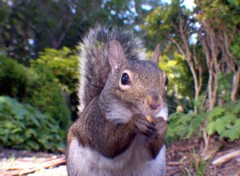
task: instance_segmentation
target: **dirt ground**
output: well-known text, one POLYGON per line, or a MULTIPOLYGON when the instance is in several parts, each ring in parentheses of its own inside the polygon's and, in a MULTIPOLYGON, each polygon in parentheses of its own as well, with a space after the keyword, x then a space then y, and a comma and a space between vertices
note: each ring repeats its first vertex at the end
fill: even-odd
POLYGON ((167 158, 167 166, 168 176, 189 176, 196 175, 200 176, 204 175, 209 176, 240 176, 240 155, 232 158, 221 164, 217 165, 213 165, 212 162, 216 159, 220 157, 225 156, 229 153, 237 151, 240 153, 240 140, 233 143, 227 142, 225 141, 221 142, 216 139, 210 142, 208 150, 204 152, 204 147, 203 142, 199 139, 192 139, 190 140, 186 140, 178 142, 175 142, 168 147, 166 152, 167 158), (218 144, 222 144, 221 147, 217 149, 217 146, 221 146, 218 144), (209 158, 208 160, 204 160, 204 158, 209 158), (212 151, 218 151, 215 153, 212 151))
MULTIPOLYGON (((207 157, 208 153, 214 152, 214 147, 209 146, 209 152, 207 151, 203 152, 203 141, 196 139, 192 139, 190 140, 186 140, 173 143, 167 147, 167 176, 190 176, 194 175, 219 176, 240 176, 240 155, 236 156, 221 164, 216 166, 212 164, 213 160, 234 151, 240 151, 240 141, 235 142, 231 143, 224 141, 222 146, 218 152, 214 154, 211 158, 206 161, 201 160, 201 158, 207 157)), ((29 167, 34 163, 38 166, 44 166, 42 167, 38 167, 29 171, 30 173, 22 175, 39 176, 65 176, 67 175, 65 163, 64 156, 63 154, 56 154, 41 152, 33 152, 21 150, 21 151, 10 149, 0 148, 0 176, 14 175, 14 174, 18 175, 22 173, 16 169, 29 167), (50 168, 44 169, 45 166, 50 166, 50 168)), ((212 146, 217 146, 218 141, 213 141, 212 146)))

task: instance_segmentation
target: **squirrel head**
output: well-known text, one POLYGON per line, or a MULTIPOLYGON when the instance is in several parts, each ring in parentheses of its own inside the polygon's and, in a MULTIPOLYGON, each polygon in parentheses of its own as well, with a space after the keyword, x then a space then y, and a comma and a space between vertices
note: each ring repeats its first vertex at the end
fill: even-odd
POLYGON ((146 116, 149 115, 156 115, 160 110, 166 106, 166 102, 165 97, 168 80, 165 73, 161 70, 157 66, 160 53, 159 44, 156 48, 152 57, 151 61, 141 60, 127 60, 124 54, 123 48, 122 48, 120 43, 116 40, 112 40, 109 45, 108 60, 111 67, 111 71, 107 82, 105 86, 106 90, 112 95, 117 98, 120 102, 126 106, 134 113, 140 113, 146 116))

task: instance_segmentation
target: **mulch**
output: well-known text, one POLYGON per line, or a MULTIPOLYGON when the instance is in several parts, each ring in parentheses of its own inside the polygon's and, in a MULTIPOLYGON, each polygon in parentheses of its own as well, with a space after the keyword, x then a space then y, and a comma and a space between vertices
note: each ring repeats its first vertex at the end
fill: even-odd
POLYGON ((233 143, 225 141, 220 149, 209 158, 205 156, 215 150, 214 149, 218 143, 218 141, 212 141, 208 151, 204 151, 204 147, 203 142, 199 139, 189 139, 191 140, 186 140, 175 142, 169 146, 168 146, 166 154, 167 156, 167 175, 170 176, 195 175, 218 176, 240 176, 240 140, 233 143), (230 153, 238 151, 238 155, 234 157, 228 158, 228 160, 222 160, 222 163, 214 165, 213 163, 216 159, 221 158, 225 156, 230 153), (201 167, 201 163, 205 166, 202 174, 196 171, 201 167), (208 160, 204 160, 204 158, 208 158, 208 160))
MULTIPOLYGON (((233 157, 227 158, 227 160, 217 165, 211 164, 216 158, 220 158, 232 152, 233 153, 240 152, 240 142, 238 141, 234 143, 226 142, 223 145, 211 158, 205 161, 201 159, 205 157, 202 153, 209 153, 206 151, 203 152, 203 141, 196 139, 189 139, 191 140, 186 140, 175 142, 168 146, 166 154, 167 158, 167 175, 170 176, 195 175, 199 174, 199 170, 203 170, 204 174, 201 175, 214 176, 240 176, 240 154, 233 157)), ((67 176, 66 168, 65 163, 65 156, 62 154, 57 154, 42 152, 32 152, 30 151, 1 148, 0 151, 0 176, 22 175, 39 176, 67 176)), ((216 141, 212 144, 216 145, 216 141)))

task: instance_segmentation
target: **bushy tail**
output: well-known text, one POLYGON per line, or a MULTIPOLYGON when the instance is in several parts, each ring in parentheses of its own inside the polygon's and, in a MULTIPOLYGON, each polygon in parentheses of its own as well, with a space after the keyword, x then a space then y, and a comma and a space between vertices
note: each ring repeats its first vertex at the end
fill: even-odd
POLYGON ((80 46, 80 84, 78 92, 78 96, 80 103, 79 111, 82 112, 83 110, 93 99, 100 94, 104 87, 106 82, 107 82, 108 76, 110 72, 110 66, 108 62, 108 52, 109 42, 113 40, 118 40, 124 50, 125 55, 127 59, 136 60, 141 60, 145 59, 145 53, 141 41, 130 33, 125 31, 121 31, 116 29, 111 29, 108 27, 104 27, 98 26, 97 28, 91 29, 84 39, 80 46))

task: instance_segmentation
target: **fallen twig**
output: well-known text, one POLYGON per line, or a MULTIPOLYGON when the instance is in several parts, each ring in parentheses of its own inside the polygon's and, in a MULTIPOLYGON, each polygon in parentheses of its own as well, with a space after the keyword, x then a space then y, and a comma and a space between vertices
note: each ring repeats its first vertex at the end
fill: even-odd
POLYGON ((167 162, 168 167, 169 166, 173 166, 184 165, 189 163, 191 162, 177 162, 171 161, 173 162, 167 162))
POLYGON ((64 164, 66 162, 64 157, 60 157, 56 158, 45 158, 47 159, 40 158, 34 159, 22 158, 18 160, 18 159, 12 162, 12 164, 3 166, 4 167, 0 167, 0 173, 2 173, 5 175, 22 175, 31 173, 39 170, 44 169, 55 167, 64 164))
POLYGON ((202 155, 202 156, 204 160, 205 161, 209 160, 211 158, 222 148, 224 141, 222 140, 218 143, 216 143, 214 147, 212 148, 214 149, 212 149, 208 152, 207 153, 205 149, 203 154, 202 155))
POLYGON ((216 165, 220 165, 224 163, 233 158, 240 156, 240 149, 235 151, 234 151, 227 154, 223 156, 219 157, 211 162, 213 163, 211 164, 216 165))

